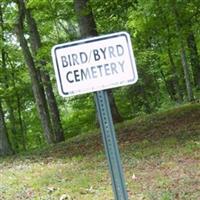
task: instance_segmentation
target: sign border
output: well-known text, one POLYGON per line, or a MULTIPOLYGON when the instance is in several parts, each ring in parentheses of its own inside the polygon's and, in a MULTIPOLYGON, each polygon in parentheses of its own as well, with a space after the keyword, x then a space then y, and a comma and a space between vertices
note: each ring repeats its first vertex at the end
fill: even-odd
POLYGON ((60 95, 64 97, 74 96, 77 95, 89 93, 118 87, 133 84, 138 81, 138 76, 136 67, 135 60, 133 53, 131 40, 130 39, 130 35, 126 32, 118 32, 116 33, 108 34, 100 36, 93 37, 65 43, 56 45, 52 47, 51 53, 53 60, 54 69, 56 76, 56 80, 59 92, 60 95), (133 77, 133 78, 126 81, 122 81, 124 82, 122 83, 117 82, 108 86, 106 86, 102 85, 102 87, 98 89, 99 88, 91 88, 91 87, 87 90, 80 90, 64 92, 63 85, 61 80, 60 71, 58 63, 57 53, 56 52, 58 49, 70 47, 74 46, 83 45, 87 43, 97 42, 98 41, 105 40, 118 37, 122 37, 120 36, 125 36, 128 48, 129 55, 132 67, 133 77))

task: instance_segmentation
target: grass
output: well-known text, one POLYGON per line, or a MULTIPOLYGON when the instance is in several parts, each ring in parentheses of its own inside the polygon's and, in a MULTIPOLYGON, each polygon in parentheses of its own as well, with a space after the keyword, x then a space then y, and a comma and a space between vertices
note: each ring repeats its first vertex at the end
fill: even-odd
MULTIPOLYGON (((129 197, 132 200, 200 200, 200 194, 200 104, 184 105, 178 108, 132 120, 117 125, 117 129, 119 144, 129 197)), ((94 133, 88 136, 86 135, 71 139, 63 143, 35 152, 18 155, 6 158, 0 160, 0 200, 23 200, 27 199, 42 200, 61 200, 65 199, 82 200, 110 200, 114 199, 112 191, 110 176, 108 172, 107 162, 99 133, 94 133)))

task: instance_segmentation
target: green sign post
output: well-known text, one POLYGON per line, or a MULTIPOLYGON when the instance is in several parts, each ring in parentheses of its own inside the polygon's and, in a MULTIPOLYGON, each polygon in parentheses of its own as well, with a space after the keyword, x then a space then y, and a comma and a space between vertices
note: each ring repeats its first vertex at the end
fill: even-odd
POLYGON ((102 136, 104 144, 106 154, 109 165, 110 173, 111 174, 113 191, 115 195, 115 199, 118 200, 128 200, 128 197, 125 185, 124 177, 120 160, 119 151, 116 139, 114 127, 112 118, 111 113, 110 106, 107 93, 106 91, 99 91, 95 93, 95 100, 98 113, 98 116, 102 133, 102 136))
POLYGON ((124 177, 117 143, 115 133, 108 97, 106 89, 133 84, 137 81, 138 78, 135 61, 133 54, 131 42, 129 34, 125 32, 120 32, 107 35, 95 37, 57 45, 52 48, 52 55, 58 88, 60 95, 66 97, 91 92, 95 92, 95 99, 97 110, 99 120, 106 154, 108 160, 114 194, 116 200, 128 200, 124 177))

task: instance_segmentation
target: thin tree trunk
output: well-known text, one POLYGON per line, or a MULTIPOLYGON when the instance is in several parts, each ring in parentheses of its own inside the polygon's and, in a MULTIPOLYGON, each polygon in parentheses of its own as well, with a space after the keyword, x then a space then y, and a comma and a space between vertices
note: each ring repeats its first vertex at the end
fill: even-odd
POLYGON ((31 79, 34 96, 35 98, 38 111, 41 121, 44 131, 44 135, 46 140, 49 144, 54 142, 54 138, 52 133, 53 133, 50 119, 47 105, 43 89, 42 88, 35 65, 33 58, 30 51, 26 40, 24 36, 23 23, 25 15, 25 9, 23 5, 23 0, 19 0, 17 1, 19 12, 19 16, 15 31, 22 49, 25 61, 28 67, 29 72, 31 79))
POLYGON ((64 135, 64 134, 61 122, 60 115, 56 100, 51 83, 50 78, 48 73, 41 70, 41 75, 45 90, 46 94, 47 102, 49 106, 50 114, 53 128, 55 137, 55 140, 57 143, 65 140, 64 135))
POLYGON ((22 138, 22 141, 23 149, 26 150, 26 140, 24 128, 23 123, 21 109, 21 105, 19 96, 17 96, 17 107, 18 115, 20 130, 22 138))
POLYGON ((20 130, 19 130, 20 132, 20 136, 22 136, 22 141, 23 149, 26 150, 26 141, 24 128, 23 124, 23 120, 21 112, 21 98, 19 92, 18 94, 18 89, 16 88, 15 71, 16 70, 14 64, 13 64, 11 59, 10 59, 8 54, 6 54, 7 56, 6 60, 9 65, 11 69, 11 74, 12 86, 14 90, 14 95, 16 98, 17 108, 18 118, 19 126, 20 130))
MULTIPOLYGON (((4 98, 8 109, 8 114, 9 112, 8 118, 10 122, 11 126, 11 132, 13 137, 13 141, 12 143, 15 150, 18 150, 19 149, 19 145, 17 139, 17 129, 16 124, 17 126, 17 121, 14 113, 13 104, 12 106, 13 101, 9 96, 4 98)), ((9 88, 7 74, 6 66, 5 53, 3 48, 2 50, 2 67, 3 71, 4 85, 5 89, 9 88)))
POLYGON ((184 72, 184 75, 186 86, 188 98, 188 101, 193 101, 194 99, 193 95, 192 86, 190 81, 189 68, 186 57, 186 55, 185 49, 182 43, 181 45, 181 59, 184 72))
POLYGON ((160 72, 165 84, 166 89, 172 101, 173 101, 177 100, 174 98, 174 95, 172 91, 172 88, 170 87, 165 75, 162 69, 161 68, 160 72))
MULTIPOLYGON (((98 34, 94 17, 92 11, 92 10, 89 4, 89 0, 74 0, 75 11, 77 16, 79 27, 80 33, 82 38, 85 38, 93 36, 97 36, 98 34)), ((119 112, 115 102, 113 94, 111 90, 108 90, 108 96, 111 107, 111 109, 113 120, 114 122, 118 122, 123 121, 123 119, 119 112)))
POLYGON ((112 90, 107 90, 108 94, 108 97, 111 108, 113 121, 116 123, 124 121, 123 120, 123 119, 119 112, 115 101, 114 96, 112 92, 112 90))
POLYGON ((180 47, 181 60, 183 68, 184 74, 184 76, 186 87, 188 101, 193 101, 194 99, 192 88, 190 75, 189 70, 189 68, 186 57, 186 53, 184 45, 183 37, 181 32, 181 28, 182 26, 180 20, 179 14, 176 6, 176 2, 174 2, 173 7, 174 14, 175 18, 177 31, 179 35, 180 47))
POLYGON ((194 34, 193 32, 190 32, 187 38, 187 43, 189 48, 190 56, 190 60, 192 68, 193 74, 194 83, 197 88, 200 89, 200 59, 198 54, 197 47, 195 39, 194 34))
MULTIPOLYGON (((53 90, 48 72, 47 72, 43 69, 46 64, 46 62, 44 61, 40 61, 39 65, 41 66, 40 69, 39 73, 40 71, 41 78, 43 83, 46 96, 46 99, 48 104, 49 112, 51 119, 52 126, 54 133, 55 137, 55 141, 58 142, 64 141, 64 134, 63 129, 61 123, 60 115, 55 96, 53 92, 53 90)), ((33 54, 36 56, 38 51, 42 46, 41 40, 40 37, 38 30, 37 25, 34 18, 33 18, 29 9, 26 9, 26 15, 29 29, 31 45, 33 54)))
POLYGON ((171 50, 169 46, 169 42, 168 45, 168 55, 171 66, 171 70, 173 74, 173 76, 172 81, 173 81, 176 92, 175 99, 176 101, 181 102, 183 101, 183 96, 181 92, 181 90, 179 84, 179 78, 177 74, 177 71, 176 66, 173 59, 171 50))
POLYGON ((20 96, 18 92, 18 89, 16 88, 15 77, 15 70, 13 65, 10 61, 10 65, 12 70, 11 75, 12 75, 12 79, 13 85, 12 83, 15 93, 15 95, 17 103, 17 107, 18 119, 20 131, 20 135, 22 139, 21 142, 22 140, 23 149, 26 150, 26 140, 24 130, 22 116, 21 111, 21 107, 20 96))
MULTIPOLYGON (((169 59, 171 67, 172 78, 171 83, 172 81, 173 89, 171 90, 175 90, 175 94, 173 98, 175 101, 182 102, 183 100, 183 95, 181 91, 179 83, 179 79, 177 71, 177 68, 174 62, 174 60, 172 55, 171 46, 170 48, 171 39, 170 32, 169 23, 167 23, 167 19, 165 15, 162 15, 161 20, 163 24, 166 24, 167 34, 168 32, 167 45, 167 52, 169 59)), ((163 9, 161 2, 158 0, 158 4, 161 14, 162 12, 162 7, 163 9)), ((164 80, 165 82, 166 84, 166 80, 164 80)))
POLYGON ((11 145, 9 140, 7 131, 5 123, 3 111, 1 101, 0 99, 0 156, 4 156, 7 155, 12 154, 12 152, 11 145))
MULTIPOLYGON (((16 124, 16 119, 14 114, 14 110, 11 102, 13 102, 9 96, 4 98, 7 106, 9 115, 9 119, 11 126, 11 132, 13 136, 14 140, 13 142, 14 146, 14 149, 18 149, 17 132, 16 124)), ((3 74, 3 84, 5 88, 5 89, 9 88, 8 81, 8 74, 6 66, 6 52, 3 44, 1 50, 1 62, 3 74)), ((4 33, 4 25, 3 14, 1 4, 0 7, 0 19, 1 35, 1 39, 3 43, 4 44, 5 40, 4 33)))

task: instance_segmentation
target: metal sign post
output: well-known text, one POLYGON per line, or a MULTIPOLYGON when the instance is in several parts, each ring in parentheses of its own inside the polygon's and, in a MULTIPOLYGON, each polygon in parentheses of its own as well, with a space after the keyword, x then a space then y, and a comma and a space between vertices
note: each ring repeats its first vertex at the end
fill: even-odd
POLYGON ((120 160, 119 151, 116 139, 114 127, 112 118, 111 113, 110 106, 108 98, 107 91, 103 90, 105 91, 99 91, 95 93, 95 100, 98 113, 99 120, 102 133, 102 136, 104 144, 105 150, 109 165, 110 173, 111 174, 113 191, 115 195, 115 199, 118 200, 128 200, 128 197, 125 185, 124 177, 120 160))
POLYGON ((111 174, 113 190, 115 195, 115 200, 128 200, 127 190, 126 192, 124 177, 121 164, 118 147, 116 139, 114 127, 110 109, 110 106, 106 89, 133 84, 137 81, 138 78, 136 66, 131 43, 130 35, 125 32, 120 32, 101 36, 95 37, 57 45, 52 48, 52 55, 58 90, 61 96, 66 97, 93 92, 95 92, 95 100, 102 133, 103 140, 111 174))

